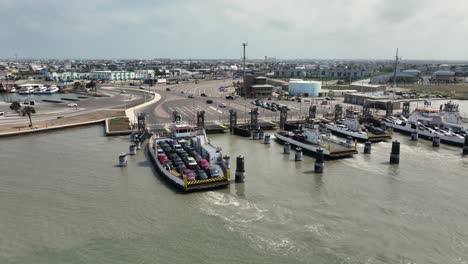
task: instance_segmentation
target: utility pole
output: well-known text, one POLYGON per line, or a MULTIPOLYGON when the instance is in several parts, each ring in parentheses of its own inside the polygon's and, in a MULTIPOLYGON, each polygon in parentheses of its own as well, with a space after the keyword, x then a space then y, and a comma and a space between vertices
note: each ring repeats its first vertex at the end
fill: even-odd
POLYGON ((398 47, 396 50, 395 62, 394 69, 393 84, 393 88, 396 88, 396 78, 397 72, 398 62, 401 58, 398 55, 398 47))
POLYGON ((248 42, 244 42, 243 44, 242 42, 243 50, 243 83, 244 89, 241 89, 245 91, 245 81, 246 65, 246 58, 245 54, 246 50, 246 46, 248 46, 248 42))

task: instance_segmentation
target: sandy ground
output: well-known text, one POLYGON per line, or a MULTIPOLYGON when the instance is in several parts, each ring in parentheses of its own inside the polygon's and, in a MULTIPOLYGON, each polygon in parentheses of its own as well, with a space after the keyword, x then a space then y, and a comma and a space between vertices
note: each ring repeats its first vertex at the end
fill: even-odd
MULTIPOLYGON (((101 110, 96 112, 80 115, 58 119, 56 119, 34 122, 34 115, 32 116, 33 126, 35 128, 44 128, 63 125, 72 124, 83 122, 96 120, 108 118, 112 117, 125 116, 125 112, 121 110, 101 110)), ((11 124, 0 125, 0 133, 18 131, 29 130, 29 120, 28 122, 11 124)))

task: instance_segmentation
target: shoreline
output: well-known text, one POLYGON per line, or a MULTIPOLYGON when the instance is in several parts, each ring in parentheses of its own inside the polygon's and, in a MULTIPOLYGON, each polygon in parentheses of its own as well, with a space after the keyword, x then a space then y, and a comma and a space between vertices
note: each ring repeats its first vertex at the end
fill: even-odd
POLYGON ((109 131, 108 127, 106 124, 108 119, 125 116, 130 120, 130 124, 135 118, 134 111, 138 109, 157 102, 162 98, 159 94, 154 92, 138 91, 139 92, 147 93, 153 96, 151 100, 137 105, 125 110, 121 109, 109 109, 101 110, 86 114, 60 119, 59 118, 35 122, 33 122, 33 127, 29 128, 29 122, 5 124, 0 126, 0 138, 11 137, 18 136, 63 129, 96 124, 103 123, 105 128, 105 134, 109 136, 127 134, 132 132, 130 131, 109 131))

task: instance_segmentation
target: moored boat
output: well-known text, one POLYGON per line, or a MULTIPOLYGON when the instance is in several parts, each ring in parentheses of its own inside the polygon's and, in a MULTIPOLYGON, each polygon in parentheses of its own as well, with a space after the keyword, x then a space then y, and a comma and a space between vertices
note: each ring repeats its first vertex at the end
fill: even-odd
POLYGON ((445 126, 440 122, 440 127, 428 121, 429 116, 431 121, 433 117, 439 116, 436 110, 424 109, 417 108, 408 118, 402 117, 391 117, 381 120, 381 124, 394 130, 408 134, 417 133, 419 137, 430 140, 436 137, 440 138, 441 142, 452 145, 463 146, 467 132, 463 130, 456 131, 449 127, 445 126))
POLYGON ((387 131, 371 126, 361 126, 356 118, 352 117, 348 117, 343 119, 339 120, 335 123, 328 123, 324 125, 327 129, 331 131, 332 133, 347 137, 351 137, 357 140, 362 141, 369 141, 374 142, 383 141, 387 139, 391 139, 391 132, 387 131))
POLYGON ((318 128, 318 125, 308 124, 302 128, 302 130, 290 132, 282 131, 275 134, 275 138, 282 143, 287 142, 294 146, 302 148, 307 153, 315 154, 319 148, 323 149, 323 153, 325 157, 331 159, 349 157, 357 153, 357 142, 350 140, 345 141, 332 138, 330 134, 326 135, 321 134, 318 128))

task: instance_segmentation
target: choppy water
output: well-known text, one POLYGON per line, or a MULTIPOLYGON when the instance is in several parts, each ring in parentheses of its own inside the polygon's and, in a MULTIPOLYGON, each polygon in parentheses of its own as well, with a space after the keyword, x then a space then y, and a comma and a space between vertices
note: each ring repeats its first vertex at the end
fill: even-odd
POLYGON ((468 158, 461 158, 461 148, 443 146, 435 150, 426 141, 412 142, 402 137, 401 164, 395 167, 388 164, 391 143, 380 143, 373 146, 373 154, 369 156, 360 154, 350 159, 326 162, 324 175, 313 174, 313 159, 306 156, 302 162, 294 162, 293 157, 280 154, 282 147, 273 142, 269 145, 243 138, 224 135, 216 135, 209 137, 233 158, 241 153, 246 156, 246 183, 221 190, 186 194, 177 193, 158 177, 143 153, 129 158, 129 165, 125 168, 116 167, 118 153, 128 150, 127 137, 105 138, 101 126, 0 140, 0 263, 16 264, 21 263, 468 263, 468 158))

